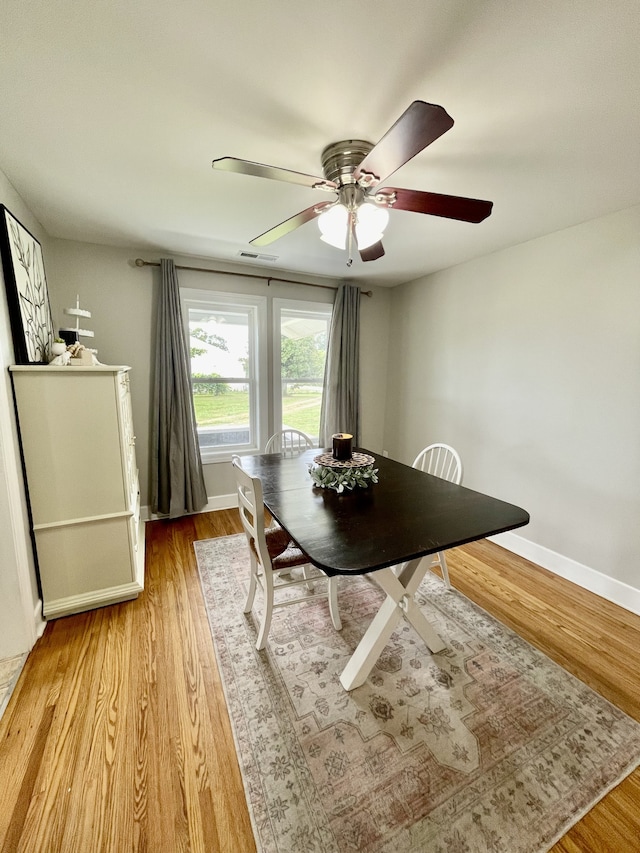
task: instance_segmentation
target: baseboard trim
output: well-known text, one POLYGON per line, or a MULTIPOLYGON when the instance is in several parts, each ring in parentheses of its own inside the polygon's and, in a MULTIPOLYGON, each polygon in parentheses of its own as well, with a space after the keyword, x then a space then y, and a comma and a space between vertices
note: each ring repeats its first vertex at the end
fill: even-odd
MULTIPOLYGON (((215 496, 208 496, 208 503, 198 512, 208 512, 236 508, 238 504, 236 492, 231 494, 215 496)), ((154 514, 150 512, 149 506, 141 506, 141 519, 144 521, 157 520, 162 518, 166 519, 167 516, 154 514)))
POLYGON ((235 492, 230 494, 211 497, 209 495, 207 505, 203 511, 209 511, 224 510, 233 508, 237 508, 238 504, 237 495, 235 492))
POLYGON ((489 537, 491 541, 520 556, 635 614, 640 616, 640 590, 562 555, 512 532, 508 532, 489 537))
POLYGON ((44 615, 46 619, 52 619, 134 599, 143 591, 143 585, 136 581, 109 588, 102 589, 49 601, 44 608, 44 615))

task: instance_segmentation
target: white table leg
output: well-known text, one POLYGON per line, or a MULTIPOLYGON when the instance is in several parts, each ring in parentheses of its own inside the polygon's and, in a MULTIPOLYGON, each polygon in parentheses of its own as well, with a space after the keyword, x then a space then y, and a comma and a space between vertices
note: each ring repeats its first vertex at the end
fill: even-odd
POLYGON ((369 626, 342 673, 340 679, 342 686, 349 691, 363 684, 388 641, 400 618, 404 615, 433 653, 441 652, 446 647, 413 599, 414 594, 429 568, 425 561, 416 560, 405 563, 396 576, 393 567, 371 573, 370 577, 387 593, 387 597, 369 626))
POLYGON ((424 561, 416 560, 405 564, 396 576, 394 571, 391 576, 382 574, 380 578, 376 576, 381 573, 374 573, 374 577, 382 589, 397 603, 398 607, 423 640, 432 653, 442 652, 446 646, 424 615, 414 599, 414 595, 429 568, 429 564, 424 565, 424 561), (404 591, 403 595, 401 587, 404 591))
POLYGON ((388 641, 394 629, 402 614, 395 602, 388 596, 378 611, 348 662, 340 677, 341 683, 345 690, 349 691, 363 684, 388 641))

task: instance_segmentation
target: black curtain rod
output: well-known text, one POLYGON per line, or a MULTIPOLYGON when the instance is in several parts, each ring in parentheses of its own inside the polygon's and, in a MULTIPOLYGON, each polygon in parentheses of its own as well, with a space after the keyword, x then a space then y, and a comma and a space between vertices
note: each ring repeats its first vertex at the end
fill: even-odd
MULTIPOLYGON (((204 272, 255 278, 268 281, 268 284, 273 281, 334 290, 339 289, 335 286, 332 286, 299 281, 295 280, 290 280, 272 276, 268 276, 251 273, 232 272, 228 271, 209 268, 205 268, 176 264, 176 269, 204 272)), ((160 266, 160 262, 146 261, 140 258, 136 258, 135 263, 136 267, 151 266, 160 266)), ((374 292, 360 290, 361 294, 371 297, 374 292)))

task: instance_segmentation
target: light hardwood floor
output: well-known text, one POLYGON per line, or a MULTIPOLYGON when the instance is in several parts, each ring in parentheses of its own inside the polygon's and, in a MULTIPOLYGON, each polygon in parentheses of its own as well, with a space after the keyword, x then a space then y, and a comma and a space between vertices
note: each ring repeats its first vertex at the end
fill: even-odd
MULTIPOLYGON (((193 553, 192 541, 241 531, 236 510, 197 515, 175 522, 148 523, 146 591, 135 601, 53 621, 29 657, 0 725, 0 853, 93 853, 205 851, 209 853, 253 853, 255 847, 193 553)), ((635 718, 640 720, 640 619, 485 541, 450 552, 450 577, 457 588, 635 718)), ((553 849, 569 853, 638 853, 640 834, 640 771, 634 772, 584 818, 553 849)))

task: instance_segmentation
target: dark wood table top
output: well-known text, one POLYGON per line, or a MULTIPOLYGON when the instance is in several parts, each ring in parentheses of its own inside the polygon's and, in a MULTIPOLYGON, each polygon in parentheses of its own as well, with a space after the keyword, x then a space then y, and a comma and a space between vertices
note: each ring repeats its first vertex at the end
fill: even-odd
POLYGON ((340 494, 332 490, 315 487, 308 471, 309 465, 322 451, 313 449, 297 457, 284 458, 281 454, 246 456, 242 458, 243 468, 251 475, 261 478, 265 505, 272 515, 308 555, 311 561, 328 575, 365 573, 400 563, 526 525, 530 515, 521 508, 464 487, 453 484, 388 458, 375 456, 379 483, 340 494))

